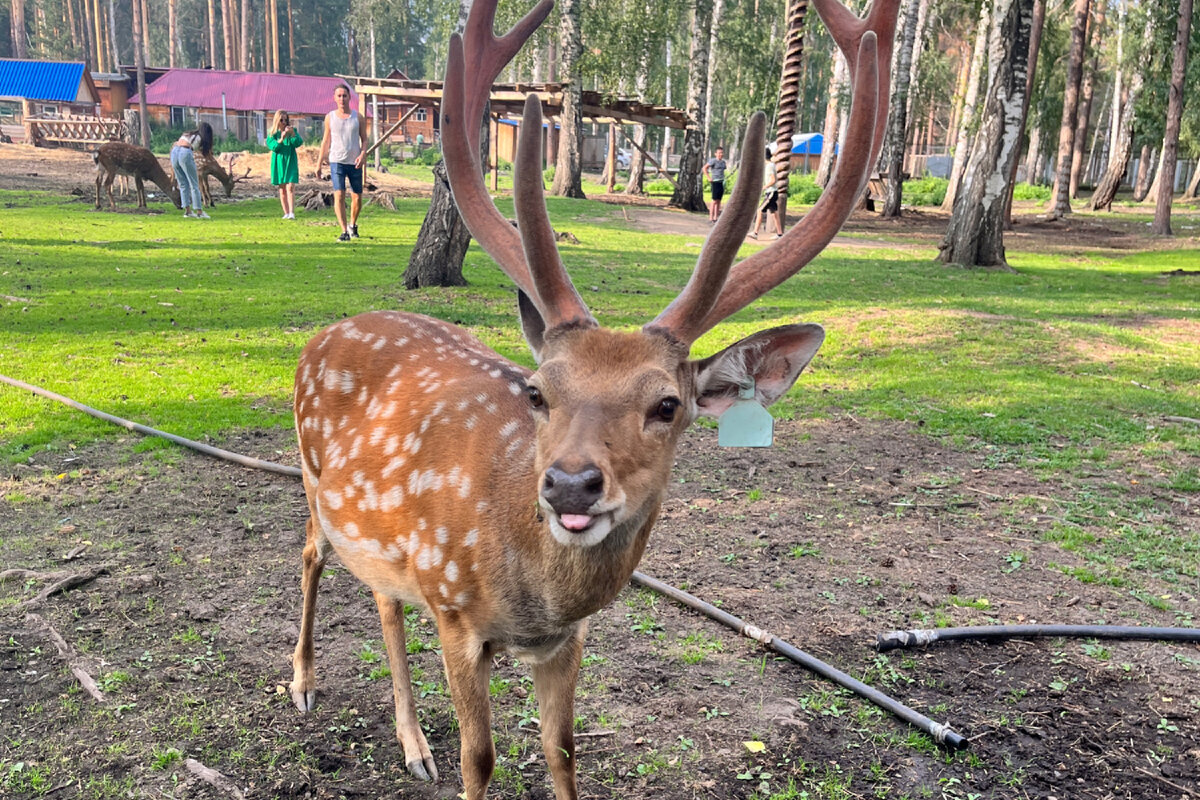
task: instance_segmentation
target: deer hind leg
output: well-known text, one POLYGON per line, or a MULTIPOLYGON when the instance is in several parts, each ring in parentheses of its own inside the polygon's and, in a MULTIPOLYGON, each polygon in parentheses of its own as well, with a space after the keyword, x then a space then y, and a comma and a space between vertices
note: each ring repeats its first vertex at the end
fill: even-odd
POLYGON ((564 644, 548 660, 532 665, 532 672, 541 721, 541 737, 557 800, 573 800, 577 799, 576 765, 573 730, 575 690, 582 657, 583 643, 586 626, 581 624, 576 634, 564 644))
POLYGON ((303 562, 301 584, 303 603, 299 638, 293 656, 294 675, 290 687, 292 698, 299 711, 308 712, 315 708, 316 690, 314 664, 313 628, 319 582, 329 551, 328 542, 318 528, 314 519, 310 517, 307 523, 306 544, 303 553, 303 562))
MULTIPOLYGON (((112 184, 115 177, 115 172, 107 175, 104 181, 104 187, 107 193, 110 204, 110 210, 115 212, 116 208, 112 188, 112 184)), ((97 207, 99 207, 99 177, 98 180, 98 190, 97 207)))
POLYGON ((147 204, 143 180, 140 176, 135 178, 138 208, 146 208, 147 204))
POLYGON ((392 676, 396 714, 397 737, 404 751, 407 769, 416 778, 426 781, 438 779, 438 772, 429 747, 418 721, 407 654, 404 623, 403 604, 375 591, 375 598, 380 614, 383 635, 392 676))
POLYGON ((492 649, 468 630, 449 619, 438 619, 439 632, 443 646, 443 659, 452 699, 459 722, 461 738, 461 757, 460 761, 466 800, 485 800, 487 787, 495 765, 495 752, 492 738, 489 689, 492 649))

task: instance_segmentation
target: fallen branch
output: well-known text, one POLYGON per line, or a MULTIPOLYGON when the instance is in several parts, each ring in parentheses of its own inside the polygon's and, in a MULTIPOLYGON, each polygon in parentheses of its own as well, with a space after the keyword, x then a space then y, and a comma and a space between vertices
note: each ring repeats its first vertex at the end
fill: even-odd
POLYGON ((45 588, 32 598, 17 606, 22 609, 34 607, 41 604, 50 597, 56 594, 67 591, 90 582, 108 571, 109 564, 101 564, 79 573, 52 573, 46 577, 52 577, 63 576, 45 588))
POLYGON ((71 573, 60 571, 49 573, 41 573, 31 570, 18 568, 14 568, 0 572, 0 583, 15 579, 28 580, 58 580, 71 573))
POLYGON ((103 703, 105 699, 104 695, 93 678, 82 666, 74 650, 48 621, 36 614, 30 613, 25 616, 26 622, 42 630, 53 643, 73 674, 86 692, 98 702, 103 703))
POLYGON ((1200 425, 1200 419, 1182 416, 1164 416, 1165 421, 1172 422, 1200 425))
POLYGON ((184 763, 189 772, 195 775, 202 780, 240 800, 244 800, 244 795, 233 782, 220 773, 189 757, 184 763))
POLYGON ((1188 788, 1179 784, 1173 782, 1160 775, 1154 773, 1139 766, 1134 768, 1138 771, 1167 785, 1185 794, 1190 797, 1200 797, 1200 795, 1188 788))

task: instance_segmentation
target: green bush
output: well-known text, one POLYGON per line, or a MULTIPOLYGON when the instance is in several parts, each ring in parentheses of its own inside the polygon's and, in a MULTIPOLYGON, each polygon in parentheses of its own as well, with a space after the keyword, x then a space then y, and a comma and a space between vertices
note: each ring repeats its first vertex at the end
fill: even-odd
POLYGON ((556 166, 550 166, 545 168, 543 172, 544 184, 548 186, 552 185, 556 171, 556 166))
POLYGON ((674 188, 670 181, 664 178, 658 178, 653 180, 645 182, 643 186, 645 192, 649 194, 673 194, 674 188))
POLYGON ((1046 201, 1050 199, 1052 188, 1045 186, 1037 186, 1022 182, 1015 185, 1013 195, 1013 200, 1027 200, 1046 201))
POLYGON ((789 184, 788 188, 789 200, 795 203, 809 205, 815 203, 820 197, 823 190, 816 182, 815 177, 811 174, 803 174, 792 172, 789 176, 789 184))
POLYGON ((944 201, 948 188, 949 181, 945 179, 931 176, 927 176, 922 178, 905 181, 902 188, 902 199, 907 205, 922 206, 939 206, 944 201))
POLYGON ((427 166, 433 166, 441 161, 442 155, 440 148, 436 147, 427 147, 416 152, 408 161, 409 164, 415 164, 427 166))

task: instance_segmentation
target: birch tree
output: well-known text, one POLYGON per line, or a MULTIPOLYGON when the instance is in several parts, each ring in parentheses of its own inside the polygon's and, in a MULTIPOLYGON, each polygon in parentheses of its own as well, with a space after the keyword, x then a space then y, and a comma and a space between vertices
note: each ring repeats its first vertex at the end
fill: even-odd
POLYGON ((1134 145, 1134 125, 1137 100, 1143 89, 1154 37, 1154 14, 1147 14, 1136 64, 1131 69, 1127 98, 1120 118, 1118 135, 1111 146, 1107 167, 1089 201, 1089 209, 1094 210, 1105 210, 1109 209, 1127 169, 1134 145))
POLYGON ((563 100, 560 117, 560 135, 554 179, 550 194, 563 197, 585 198, 582 186, 582 111, 581 106, 582 76, 580 70, 582 47, 580 28, 580 0, 560 0, 559 5, 561 24, 561 43, 560 66, 568 81, 563 93, 563 100))
POLYGON ((921 0, 906 0, 901 42, 896 54, 893 71, 895 82, 891 93, 886 145, 888 182, 882 216, 887 219, 901 216, 902 185, 903 169, 907 138, 907 115, 913 48, 917 30, 921 0))
POLYGON ((684 134, 681 160, 675 189, 669 202, 670 206, 690 211, 708 211, 703 196, 704 131, 703 126, 708 69, 708 52, 712 22, 712 0, 692 0, 692 31, 686 112, 688 117, 688 124, 684 134))
POLYGON ((941 210, 948 211, 952 210, 961 181, 961 177, 970 151, 970 137, 974 125, 978 94, 987 56, 992 4, 991 0, 983 0, 977 25, 967 82, 967 87, 958 124, 953 147, 954 155, 945 198, 941 210))
POLYGON ((1003 238, 1006 204, 1012 167, 1018 156, 1023 126, 1022 120, 1027 77, 1034 0, 996 0, 991 21, 989 83, 980 126, 955 204, 947 232, 940 246, 939 261, 970 266, 1007 267, 1003 238))

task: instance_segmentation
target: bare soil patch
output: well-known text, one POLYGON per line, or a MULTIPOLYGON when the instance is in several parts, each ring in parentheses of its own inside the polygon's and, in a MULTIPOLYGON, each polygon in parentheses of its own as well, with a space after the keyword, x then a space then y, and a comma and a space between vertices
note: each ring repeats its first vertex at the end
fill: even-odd
MULTIPOLYGON (((878 632, 899 628, 1016 622, 1176 625, 1200 615, 1200 587, 1194 573, 1170 583, 1148 574, 1143 588, 1182 616, 1139 600, 1129 589, 1079 581, 1063 571, 1087 563, 1048 537, 1068 500, 1081 493, 1108 493, 1190 537, 1200 536, 1200 506, 1135 463, 1123 471, 1047 483, 1030 472, 996 463, 989 449, 952 449, 905 424, 845 419, 781 423, 775 447, 767 450, 720 450, 713 429, 692 430, 681 445, 668 501, 642 567, 838 666, 971 738, 970 751, 949 757, 890 717, 663 598, 630 588, 593 619, 578 696, 580 784, 583 798, 765 798, 794 782, 813 797, 1190 798, 1200 792, 1200 646, 1048 640, 949 645, 879 656, 869 647, 878 632)), ((43 454, 0 477, 0 565, 39 572, 104 573, 31 607, 22 606, 49 582, 23 578, 0 583, 0 763, 44 771, 51 796, 230 797, 186 770, 185 757, 223 773, 250 798, 455 797, 459 741, 430 623, 414 616, 410 634, 422 720, 444 779, 431 786, 408 778, 393 729, 390 679, 379 674, 380 634, 371 595, 333 561, 322 584, 317 625, 320 701, 311 715, 297 713, 285 691, 299 616, 299 563, 306 509, 300 482, 126 439, 75 451, 43 454), (26 614, 33 611, 58 631, 105 695, 102 703, 85 694, 43 626, 26 614)), ((552 798, 537 735, 528 671, 499 658, 493 688, 499 765, 493 797, 552 798)), ((238 435, 220 446, 287 463, 296 461, 290 432, 238 435)), ((10 783, 13 798, 39 795, 26 784, 10 783)))

